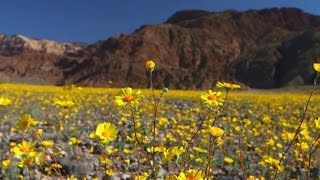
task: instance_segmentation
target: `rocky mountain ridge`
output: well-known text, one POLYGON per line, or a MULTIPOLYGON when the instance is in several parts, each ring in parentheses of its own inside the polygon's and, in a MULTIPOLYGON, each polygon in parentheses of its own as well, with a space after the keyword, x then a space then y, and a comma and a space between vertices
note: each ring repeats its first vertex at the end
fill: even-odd
POLYGON ((1 55, 8 55, 6 56, 14 55, 20 53, 25 50, 28 49, 45 53, 57 55, 72 54, 84 48, 85 46, 84 44, 76 43, 59 43, 54 41, 43 39, 35 39, 29 38, 19 34, 8 36, 9 35, 0 34, 0 51, 1 55))
POLYGON ((39 83, 59 85, 75 84, 83 86, 124 87, 122 86, 147 87, 147 75, 144 68, 144 62, 148 59, 154 59, 158 65, 155 71, 155 84, 157 88, 167 87, 178 89, 201 89, 212 88, 217 80, 223 80, 240 83, 253 88, 272 88, 293 85, 310 84, 315 74, 312 68, 312 63, 320 57, 320 17, 306 13, 299 9, 293 8, 271 8, 273 9, 253 10, 242 12, 231 10, 220 12, 211 12, 199 10, 189 10, 177 12, 162 24, 142 26, 130 34, 120 34, 103 41, 99 41, 90 45, 86 45, 74 43, 67 43, 61 44, 46 40, 42 41, 28 38, 18 35, 11 37, 0 36, 0 81, 6 81, 4 77, 9 81, 23 81, 27 78, 34 77, 30 83, 39 83))

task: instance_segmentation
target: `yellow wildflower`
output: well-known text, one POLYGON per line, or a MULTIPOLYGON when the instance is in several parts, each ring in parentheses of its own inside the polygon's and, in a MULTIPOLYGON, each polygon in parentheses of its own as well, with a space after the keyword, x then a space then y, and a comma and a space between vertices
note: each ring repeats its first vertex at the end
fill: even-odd
POLYGON ((96 137, 95 132, 91 132, 89 135, 89 136, 91 139, 95 139, 96 137))
POLYGON ((118 148, 108 147, 106 147, 105 151, 109 154, 114 154, 118 152, 120 150, 118 148))
POLYGON ((7 106, 11 104, 13 102, 9 99, 4 97, 1 97, 0 100, 0 106, 7 106))
POLYGON ((8 168, 10 166, 11 162, 11 160, 10 159, 6 159, 2 161, 2 164, 3 168, 8 168))
POLYGON ((149 147, 147 148, 147 152, 151 153, 154 152, 163 152, 167 149, 166 148, 165 146, 158 146, 154 147, 149 147))
POLYGON ((149 138, 147 136, 143 136, 142 140, 142 144, 143 143, 145 144, 149 142, 149 138))
POLYGON ((197 147, 193 147, 194 150, 200 153, 207 153, 209 152, 205 149, 204 149, 197 147))
POLYGON ((271 118, 270 117, 265 115, 262 120, 263 120, 263 122, 267 124, 272 122, 271 118))
POLYGON ((35 132, 35 136, 40 137, 43 133, 43 129, 37 129, 35 132))
POLYGON ((219 80, 216 85, 216 87, 221 88, 225 88, 227 90, 239 89, 240 87, 240 85, 223 82, 219 82, 219 80))
POLYGON ((128 154, 132 153, 132 150, 125 148, 123 149, 123 153, 128 154))
POLYGON ((177 180, 177 176, 175 175, 168 175, 165 180, 177 180))
POLYGON ((104 165, 109 165, 112 161, 107 157, 103 155, 99 155, 100 162, 104 165))
POLYGON ((16 126, 18 130, 26 130, 30 128, 30 127, 38 124, 38 121, 34 120, 31 116, 30 114, 23 114, 19 119, 16 126))
POLYGON ((304 142, 300 142, 302 143, 297 143, 297 145, 303 150, 301 151, 305 151, 309 150, 309 146, 308 143, 304 142))
POLYGON ((279 149, 283 148, 283 145, 281 143, 277 143, 276 145, 279 149))
POLYGON ((64 129, 64 124, 62 120, 59 120, 59 131, 63 131, 64 129))
POLYGON ((231 164, 235 161, 233 159, 229 157, 225 157, 224 159, 224 163, 225 162, 229 164, 231 164))
POLYGON ((147 180, 147 179, 149 175, 147 172, 142 173, 141 175, 135 176, 134 180, 147 180))
POLYGON ((199 163, 203 163, 204 161, 204 159, 202 158, 196 158, 195 161, 199 163))
POLYGON ((28 154, 32 152, 34 152, 35 145, 36 144, 31 142, 25 141, 23 140, 22 142, 18 144, 14 147, 12 148, 12 152, 17 155, 20 156, 28 154))
POLYGON ((74 137, 71 137, 68 143, 70 145, 76 145, 82 142, 81 141, 81 140, 78 139, 74 137))
POLYGON ((124 161, 128 167, 130 164, 130 159, 125 159, 124 161))
POLYGON ((57 107, 67 108, 73 106, 75 103, 71 100, 65 98, 63 99, 55 99, 54 101, 54 105, 57 107))
POLYGON ((284 167, 280 165, 279 164, 279 160, 275 159, 272 157, 266 155, 264 156, 263 157, 263 158, 258 164, 264 167, 268 167, 269 169, 274 170, 276 169, 280 172, 284 171, 284 167))
POLYGON ((285 141, 289 142, 293 139, 294 135, 294 133, 287 132, 283 132, 281 135, 282 139, 285 141))
MULTIPOLYGON (((50 167, 45 167, 45 173, 46 171, 48 175, 51 175, 52 174, 52 170, 56 171, 57 170, 62 168, 62 166, 61 165, 57 163, 54 163, 49 166, 50 167)), ((67 178, 67 180, 70 179, 72 178, 67 178)))
POLYGON ((300 134, 302 135, 303 139, 308 140, 306 141, 311 141, 314 139, 310 136, 309 129, 307 128, 302 130, 301 130, 300 134))
POLYGON ((169 161, 173 159, 174 156, 179 156, 184 152, 185 152, 184 148, 182 147, 174 147, 171 149, 165 150, 163 153, 163 158, 160 160, 164 163, 169 161))
POLYGON ((213 127, 210 128, 210 132, 212 136, 218 138, 216 137, 220 137, 223 136, 224 132, 224 130, 218 127, 213 126, 213 127))
POLYGON ((16 132, 18 130, 14 127, 11 127, 10 130, 12 132, 16 132))
POLYGON ((152 60, 148 60, 146 63, 146 69, 149 71, 153 71, 155 67, 155 62, 152 60))
POLYGON ((67 180, 79 180, 75 177, 68 177, 67 180))
POLYGON ((218 146, 221 146, 223 143, 223 139, 220 137, 218 137, 216 138, 214 143, 218 146))
POLYGON ((48 148, 52 147, 54 143, 52 142, 54 141, 48 140, 43 140, 42 142, 41 140, 41 145, 46 148, 48 148))
POLYGON ((38 166, 42 166, 46 160, 47 158, 47 154, 43 152, 34 152, 30 153, 30 156, 34 156, 35 158, 35 162, 38 166))
POLYGON ((145 144, 149 142, 149 138, 146 136, 141 135, 140 133, 136 133, 136 136, 134 132, 133 134, 132 132, 131 137, 129 136, 126 137, 128 141, 133 142, 137 142, 137 139, 141 142, 145 144))
POLYGON ((272 146, 276 143, 274 139, 271 138, 267 140, 265 144, 271 146, 272 146))
POLYGON ((211 90, 209 90, 208 93, 201 93, 201 95, 200 96, 205 105, 210 106, 208 107, 214 106, 218 106, 223 104, 223 100, 221 96, 221 92, 215 92, 211 90))
POLYGON ((320 118, 314 120, 316 128, 320 129, 320 118))
POLYGON ((251 175, 245 180, 265 180, 265 178, 263 176, 259 178, 251 175))
POLYGON ((320 72, 320 63, 314 63, 313 66, 314 70, 318 72, 319 74, 320 72))
POLYGON ((28 156, 22 159, 18 162, 18 167, 22 168, 28 166, 34 162, 35 158, 34 156, 28 156))
POLYGON ((246 180, 257 180, 259 179, 254 176, 250 175, 246 180))
POLYGON ((103 143, 107 144, 108 143, 113 140, 117 137, 118 130, 117 129, 114 125, 110 123, 105 122, 103 123, 98 124, 98 125, 96 129, 96 135, 101 139, 99 140, 103 140, 103 143))
POLYGON ((53 165, 52 163, 50 167, 54 169, 61 169, 62 167, 63 166, 57 163, 53 163, 53 165))
POLYGON ((240 126, 236 126, 235 129, 236 132, 240 132, 241 128, 240 126))
POLYGON ((184 172, 180 172, 178 178, 177 176, 177 180, 204 180, 204 173, 200 170, 192 169, 190 169, 184 172))
POLYGON ((123 107, 128 105, 133 106, 137 105, 142 97, 141 91, 139 90, 135 92, 133 92, 132 88, 128 87, 124 88, 122 88, 120 92, 115 97, 115 102, 118 106, 122 106, 123 107))
POLYGON ((105 174, 109 176, 113 176, 114 174, 114 173, 113 169, 109 168, 105 171, 105 174))

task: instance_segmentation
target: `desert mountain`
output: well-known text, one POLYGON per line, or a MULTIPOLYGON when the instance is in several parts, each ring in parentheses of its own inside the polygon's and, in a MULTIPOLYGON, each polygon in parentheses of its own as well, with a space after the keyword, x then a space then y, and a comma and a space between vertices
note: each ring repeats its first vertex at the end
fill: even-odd
POLYGON ((59 85, 73 84, 89 86, 104 86, 121 87, 125 86, 142 87, 147 87, 147 75, 144 68, 145 61, 151 58, 155 60, 157 64, 155 72, 155 83, 158 88, 166 87, 181 89, 200 89, 211 88, 217 80, 223 80, 240 83, 255 88, 272 88, 293 85, 310 84, 315 74, 312 68, 312 64, 320 55, 320 16, 309 14, 295 8, 271 8, 273 9, 253 10, 241 12, 231 10, 220 12, 210 12, 198 10, 189 10, 177 12, 162 24, 150 25, 145 25, 130 34, 120 34, 107 40, 88 45, 76 43, 58 43, 53 41, 32 39, 19 35, 12 36, 0 35, 0 80, 59 85))
POLYGON ((79 62, 82 57, 79 53, 81 49, 85 48, 86 45, 78 43, 58 43, 53 41, 28 38, 22 35, 16 35, 8 36, 0 33, 0 81, 5 82, 14 82, 36 84, 56 84, 64 79, 63 71, 67 68, 61 68, 60 65, 76 61, 79 62))

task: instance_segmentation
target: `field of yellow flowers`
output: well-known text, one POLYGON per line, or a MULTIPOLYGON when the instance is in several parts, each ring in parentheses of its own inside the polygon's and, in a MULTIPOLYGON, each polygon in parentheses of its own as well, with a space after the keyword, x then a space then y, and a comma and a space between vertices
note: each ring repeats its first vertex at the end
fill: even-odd
MULTIPOLYGON (((130 109, 126 109, 116 106, 114 98, 119 89, 109 89, 70 87, 53 87, 7 84, 1 84, 0 110, 1 114, 0 131, 0 142, 1 178, 15 179, 19 177, 39 179, 53 177, 59 177, 59 173, 65 178, 101 178, 105 172, 110 177, 118 175, 129 177, 133 177, 139 172, 147 172, 148 166, 146 158, 136 148, 130 109), (113 123, 118 132, 117 136, 113 141, 101 146, 95 136, 95 131, 98 124, 105 122, 113 123), (32 122, 23 123, 22 119, 32 119, 32 122), (33 153, 30 158, 23 152, 28 153, 33 153), (31 145, 23 145, 24 142, 31 145)), ((230 94, 224 108, 216 119, 216 126, 224 129, 223 144, 214 150, 215 157, 212 161, 212 175, 216 177, 243 177, 239 156, 239 144, 242 151, 242 162, 247 176, 270 178, 277 163, 273 162, 280 159, 281 154, 292 138, 301 118, 304 107, 308 99, 308 95, 304 92, 279 92, 259 91, 247 92, 237 91, 230 94)), ((200 91, 171 91, 163 95, 158 107, 156 134, 157 158, 164 158, 163 152, 173 147, 181 147, 184 141, 190 140, 207 109, 200 99, 200 91)), ((313 141, 319 133, 314 120, 319 117, 320 107, 320 98, 319 93, 315 93, 312 98, 300 134, 299 139, 294 142, 293 149, 286 159, 286 173, 281 173, 282 177, 303 177, 307 166, 307 157, 313 141)), ((143 90, 144 97, 139 104, 136 117, 138 137, 142 143, 147 143, 153 138, 148 136, 153 115, 153 105, 149 90, 143 90)), ((201 130, 199 135, 195 139, 188 153, 188 168, 199 168, 208 162, 207 137, 205 130, 201 130)), ((163 163, 163 169, 170 173, 176 173, 178 161, 183 159, 176 158, 168 163, 163 163)), ((313 169, 317 171, 320 165, 320 155, 317 151, 312 159, 313 169)), ((203 127, 209 126, 214 117, 209 115, 203 127)), ((146 148, 146 152, 150 153, 151 146, 146 148)))
POLYGON ((151 81, 151 89, 142 90, 127 88, 120 89, 90 88, 71 86, 60 87, 11 84, 0 84, 0 179, 140 179, 170 179, 186 180, 217 179, 319 179, 320 157, 319 147, 320 143, 320 95, 317 86, 303 88, 306 90, 248 91, 239 90, 240 86, 232 84, 218 82, 217 89, 206 91, 195 91, 153 90, 151 81))

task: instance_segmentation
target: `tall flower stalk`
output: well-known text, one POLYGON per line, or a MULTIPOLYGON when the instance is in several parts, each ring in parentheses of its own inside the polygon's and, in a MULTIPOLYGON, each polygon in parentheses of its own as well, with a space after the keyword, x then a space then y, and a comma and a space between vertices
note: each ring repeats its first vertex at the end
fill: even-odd
MULTIPOLYGON (((313 88, 310 92, 307 102, 304 108, 303 109, 302 116, 299 123, 298 127, 295 132, 293 137, 289 144, 283 152, 282 155, 281 159, 279 161, 278 165, 280 166, 282 163, 291 147, 298 137, 301 130, 302 124, 304 123, 306 114, 311 100, 311 98, 315 91, 317 91, 319 88, 319 84, 317 84, 317 81, 320 76, 320 63, 314 63, 313 66, 314 69, 317 73, 317 75, 315 79, 314 80, 313 88)), ((274 174, 274 179, 277 179, 277 176, 279 171, 276 167, 274 174)), ((311 171, 310 170, 310 165, 308 165, 308 171, 311 171)), ((309 172, 307 173, 307 177, 309 180, 309 172)), ((309 158, 311 158, 312 153, 310 154, 309 152, 309 158)), ((309 161, 310 163, 311 159, 309 159, 309 161)))
POLYGON ((142 94, 140 90, 133 92, 132 88, 128 87, 124 88, 122 88, 120 92, 115 96, 115 104, 121 107, 125 107, 129 106, 130 108, 131 113, 131 117, 133 125, 134 136, 135 140, 140 148, 144 156, 147 160, 149 165, 152 167, 153 171, 155 170, 154 167, 154 165, 151 160, 144 148, 138 136, 137 129, 137 123, 134 115, 138 105, 142 97, 142 94))
POLYGON ((148 60, 146 63, 146 68, 149 73, 149 77, 150 89, 152 91, 152 95, 154 104, 153 124, 152 132, 153 134, 153 138, 151 143, 152 151, 151 153, 152 157, 152 162, 154 173, 154 179, 158 178, 157 177, 157 170, 155 166, 155 151, 154 151, 156 140, 156 127, 157 111, 158 105, 160 101, 160 97, 158 101, 156 99, 153 86, 153 77, 152 77, 155 66, 155 64, 153 60, 148 60))
POLYGON ((155 158, 156 152, 155 153, 156 139, 157 121, 157 117, 158 109, 160 102, 161 99, 164 93, 168 92, 168 88, 164 88, 160 95, 158 99, 156 98, 153 85, 153 72, 155 68, 155 62, 152 60, 148 60, 146 63, 146 69, 149 73, 149 79, 150 87, 149 87, 152 93, 152 95, 154 106, 153 104, 154 109, 153 113, 153 117, 152 138, 153 136, 151 143, 152 150, 151 152, 153 165, 154 175, 154 179, 156 179, 158 175, 158 171, 156 165, 157 163, 155 158))
MULTIPOLYGON (((220 112, 221 112, 225 105, 226 104, 228 95, 230 90, 237 89, 241 88, 240 87, 240 85, 223 82, 219 82, 219 80, 216 85, 216 87, 225 89, 225 95, 223 99, 222 103, 219 103, 220 106, 218 108, 217 113, 214 117, 214 119, 211 125, 210 130, 209 138, 208 143, 208 161, 206 166, 205 177, 210 180, 211 164, 212 164, 211 159, 213 155, 214 148, 214 144, 217 146, 221 145, 223 141, 222 142, 222 137, 223 133, 222 132, 223 130, 215 126, 215 124, 220 112)), ((246 176, 244 174, 245 178, 246 180, 246 176)), ((239 143, 240 145, 240 141, 239 139, 239 143)), ((242 171, 245 172, 245 170, 242 171)))

